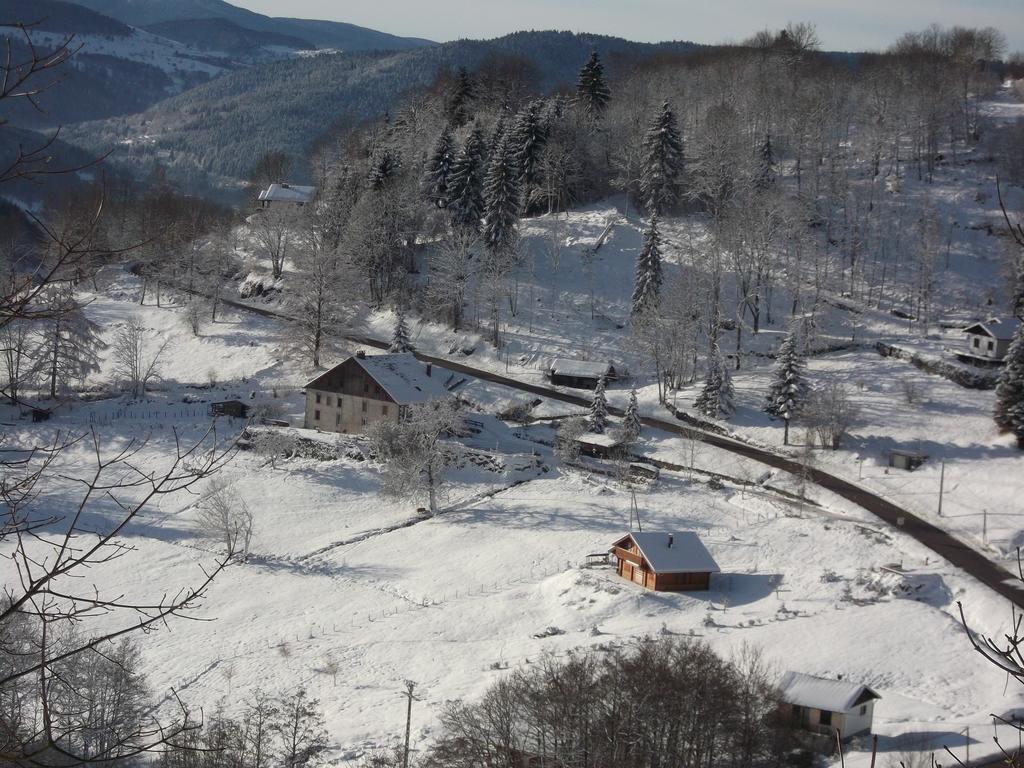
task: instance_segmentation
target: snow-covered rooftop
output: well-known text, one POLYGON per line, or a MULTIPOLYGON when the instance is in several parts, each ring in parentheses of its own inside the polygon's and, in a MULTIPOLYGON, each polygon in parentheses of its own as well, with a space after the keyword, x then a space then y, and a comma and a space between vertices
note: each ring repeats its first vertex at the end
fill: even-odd
POLYGON ((614 447, 622 444, 622 438, 609 434, 584 433, 577 438, 577 442, 606 447, 614 447))
POLYGON ((1011 340, 1018 328, 1021 324, 1021 320, 1014 318, 994 318, 984 322, 976 323, 964 329, 964 333, 983 333, 999 340, 1011 340))
POLYGON ((616 542, 615 546, 622 546, 630 537, 655 573, 720 573, 721 569, 695 533, 691 532, 631 532, 616 542))
POLYGON ((261 192, 258 198, 260 202, 277 202, 310 203, 316 194, 316 188, 311 186, 302 186, 283 183, 272 183, 269 187, 261 192))
POLYGON ((795 705, 841 713, 849 711, 855 706, 871 699, 879 699, 879 695, 865 685, 839 680, 828 679, 797 672, 789 671, 781 679, 778 686, 783 701, 795 705))
POLYGON ((439 374, 433 374, 410 353, 367 355, 361 353, 352 357, 309 382, 306 386, 313 389, 325 389, 331 392, 338 384, 332 374, 338 369, 352 361, 359 365, 391 398, 397 405, 410 405, 445 398, 449 393, 444 384, 444 377, 439 374))
POLYGON ((600 362, 565 359, 554 359, 551 364, 550 371, 552 375, 558 375, 585 378, 598 378, 609 375, 614 370, 611 362, 600 362))

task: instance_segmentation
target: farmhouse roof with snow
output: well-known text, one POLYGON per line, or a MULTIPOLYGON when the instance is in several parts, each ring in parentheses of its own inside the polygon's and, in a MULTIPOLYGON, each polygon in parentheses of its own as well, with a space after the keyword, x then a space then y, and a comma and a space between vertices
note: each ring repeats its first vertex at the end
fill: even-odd
POLYGON ((303 186, 284 183, 273 183, 266 189, 261 191, 258 199, 260 203, 280 202, 298 204, 305 204, 312 201, 316 193, 316 188, 311 186, 303 186))
POLYGON ((1021 320, 1014 318, 994 318, 984 322, 979 322, 963 329, 964 333, 974 334, 988 336, 997 340, 1006 341, 1012 340, 1016 331, 1021 324, 1021 320))
POLYGON ((721 569, 695 533, 691 532, 631 532, 614 543, 614 547, 627 549, 631 540, 639 551, 651 571, 658 574, 687 573, 720 573, 721 569))
POLYGON ((397 405, 411 405, 444 398, 449 394, 440 378, 432 375, 431 366, 426 366, 419 362, 412 353, 369 355, 359 353, 317 377, 305 386, 309 389, 326 391, 334 391, 337 377, 333 375, 336 370, 351 363, 358 365, 397 405))
POLYGON ((603 376, 608 377, 614 376, 615 370, 610 362, 600 362, 565 359, 556 359, 551 362, 550 371, 551 375, 581 378, 599 378, 603 376))
POLYGON ((842 713, 850 711, 856 706, 882 697, 867 686, 846 681, 828 679, 797 672, 789 671, 781 679, 778 685, 782 701, 792 705, 842 713))

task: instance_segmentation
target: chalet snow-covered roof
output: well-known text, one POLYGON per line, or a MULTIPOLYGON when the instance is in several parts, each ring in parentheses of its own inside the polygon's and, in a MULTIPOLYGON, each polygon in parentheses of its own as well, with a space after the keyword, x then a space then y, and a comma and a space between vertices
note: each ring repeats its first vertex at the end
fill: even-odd
POLYGON ((584 433, 577 438, 577 442, 598 446, 607 447, 611 448, 621 445, 623 441, 621 437, 616 435, 605 433, 601 434, 593 433, 584 433))
POLYGON ((789 671, 781 679, 778 686, 783 702, 795 705, 840 713, 848 712, 854 707, 869 700, 881 698, 876 692, 864 685, 845 681, 828 679, 797 672, 789 671))
POLYGON ((614 366, 609 362, 601 362, 565 359, 553 359, 550 368, 550 374, 582 378, 600 378, 614 373, 614 366))
POLYGON ((691 532, 648 532, 631 532, 617 541, 614 546, 627 548, 623 545, 631 539, 636 545, 643 557, 655 573, 720 573, 721 569, 695 533, 691 532))
MULTIPOLYGON (((397 405, 411 405, 446 398, 449 393, 445 387, 441 376, 428 374, 428 367, 419 362, 412 353, 398 353, 375 355, 356 355, 342 363, 338 367, 352 361, 359 365, 391 398, 397 405)), ((306 384, 308 388, 317 389, 319 384, 329 379, 334 368, 306 384)))
POLYGON ((994 318, 984 322, 979 322, 965 328, 963 333, 968 333, 986 335, 998 340, 1011 340, 1021 323, 1021 320, 1014 318, 994 318))
POLYGON ((310 203, 316 194, 316 188, 311 186, 303 186, 284 183, 272 183, 269 187, 261 192, 258 198, 260 202, 277 202, 310 203))

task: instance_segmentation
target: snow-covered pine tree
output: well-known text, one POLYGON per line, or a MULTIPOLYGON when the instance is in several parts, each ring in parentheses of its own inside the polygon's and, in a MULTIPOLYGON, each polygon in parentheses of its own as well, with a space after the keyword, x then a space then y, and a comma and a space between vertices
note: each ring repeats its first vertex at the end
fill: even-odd
POLYGON ((733 383, 718 344, 714 341, 709 354, 708 369, 704 385, 695 402, 695 407, 704 415, 710 418, 727 418, 732 415, 735 409, 733 383))
POLYGON ((475 89, 471 78, 465 67, 459 67, 455 82, 448 99, 447 108, 448 119, 456 129, 464 125, 470 120, 470 104, 475 94, 475 89))
POLYGON ((409 332, 406 322, 404 310, 398 309, 396 312, 396 320, 390 344, 388 348, 388 353, 403 353, 415 351, 410 339, 409 332))
POLYGON ((593 50, 588 60, 580 71, 577 86, 576 102, 583 110, 586 115, 593 119, 598 119, 602 116, 611 96, 604 79, 603 66, 596 50, 593 50))
POLYGON ((519 175, 512 144, 510 139, 506 134, 500 142, 490 161, 484 185, 484 223, 482 231, 484 243, 493 253, 509 250, 516 242, 520 197, 519 175))
POLYGON ((456 228, 475 232, 479 230, 480 224, 484 209, 483 192, 485 145, 482 129, 476 124, 467 139, 464 146, 455 159, 451 172, 448 185, 448 208, 453 224, 456 228))
POLYGON ((608 408, 605 377, 603 375, 599 380, 594 392, 590 408, 590 413, 588 421, 588 427, 590 432, 598 434, 603 434, 606 428, 608 421, 608 408))
POLYGON ((754 185, 757 190, 764 191, 769 190, 775 186, 777 175, 773 147, 772 147, 770 135, 766 134, 765 139, 761 147, 758 160, 758 166, 755 174, 754 185))
POLYGON ((996 402, 993 419, 1001 431, 1013 433, 1017 440, 1018 446, 1024 449, 1024 321, 1017 328, 1006 357, 996 390, 996 402))
POLYGON ((809 386, 805 376, 806 364, 802 355, 795 330, 791 328, 784 338, 779 348, 774 375, 766 400, 765 411, 786 421, 786 432, 785 441, 788 445, 789 422, 798 415, 806 400, 809 393, 809 386))
POLYGON ((645 134, 643 141, 643 164, 640 183, 640 192, 643 204, 651 214, 660 214, 676 203, 679 197, 680 178, 683 168, 683 146, 676 119, 670 103, 666 100, 645 134))
POLYGON ((543 102, 538 100, 532 102, 518 114, 511 130, 511 139, 524 193, 536 182, 537 170, 547 137, 546 127, 541 114, 543 102))
POLYGON ((623 437, 626 443, 634 443, 641 433, 642 427, 640 419, 636 390, 632 389, 630 394, 630 398, 624 415, 623 426, 623 437))
POLYGON ((661 240, 658 228, 658 218, 655 214, 651 219, 649 226, 643 237, 643 243, 637 258, 634 289, 632 297, 632 314, 636 315, 648 308, 656 305, 659 298, 663 277, 660 252, 661 240))
POLYGON ((454 141, 450 127, 445 126, 436 143, 433 152, 428 160, 423 182, 424 190, 427 200, 439 208, 445 208, 448 204, 449 183, 456 157, 454 141))
POLYGON ((368 175, 368 181, 373 189, 379 190, 389 185, 392 180, 396 178, 401 168, 401 158, 396 152, 386 147, 373 154, 368 175))

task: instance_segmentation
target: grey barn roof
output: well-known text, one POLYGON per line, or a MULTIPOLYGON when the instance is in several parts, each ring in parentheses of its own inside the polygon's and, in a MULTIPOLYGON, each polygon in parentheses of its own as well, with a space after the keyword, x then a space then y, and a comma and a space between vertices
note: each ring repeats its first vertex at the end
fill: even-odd
POLYGON ((797 672, 789 671, 781 679, 778 685, 782 700, 789 704, 841 713, 849 711, 856 706, 869 700, 882 698, 865 685, 839 680, 828 679, 797 672))
POLYGON ((632 532, 616 541, 615 546, 620 546, 628 539, 632 539, 642 555, 655 573, 720 573, 721 569, 695 533, 688 532, 632 532))
MULTIPOLYGON (((377 355, 353 356, 340 365, 353 361, 357 364, 399 405, 411 405, 444 398, 449 394, 440 377, 428 375, 427 367, 420 363, 412 353, 398 353, 377 355)), ((306 386, 313 389, 318 389, 318 383, 331 373, 332 369, 312 380, 306 386)))
POLYGON ((610 374, 615 370, 610 362, 600 362, 565 359, 554 359, 551 364, 550 369, 551 374, 565 376, 583 378, 599 378, 610 374))
POLYGON ((979 333, 990 336, 995 339, 1000 340, 1011 340, 1021 323, 1021 320, 1014 318, 993 318, 988 321, 975 323, 963 329, 964 333, 979 333))
POLYGON ((272 183, 269 187, 261 192, 258 198, 260 202, 277 202, 310 203, 315 196, 316 188, 311 186, 303 186, 280 183, 272 183))

